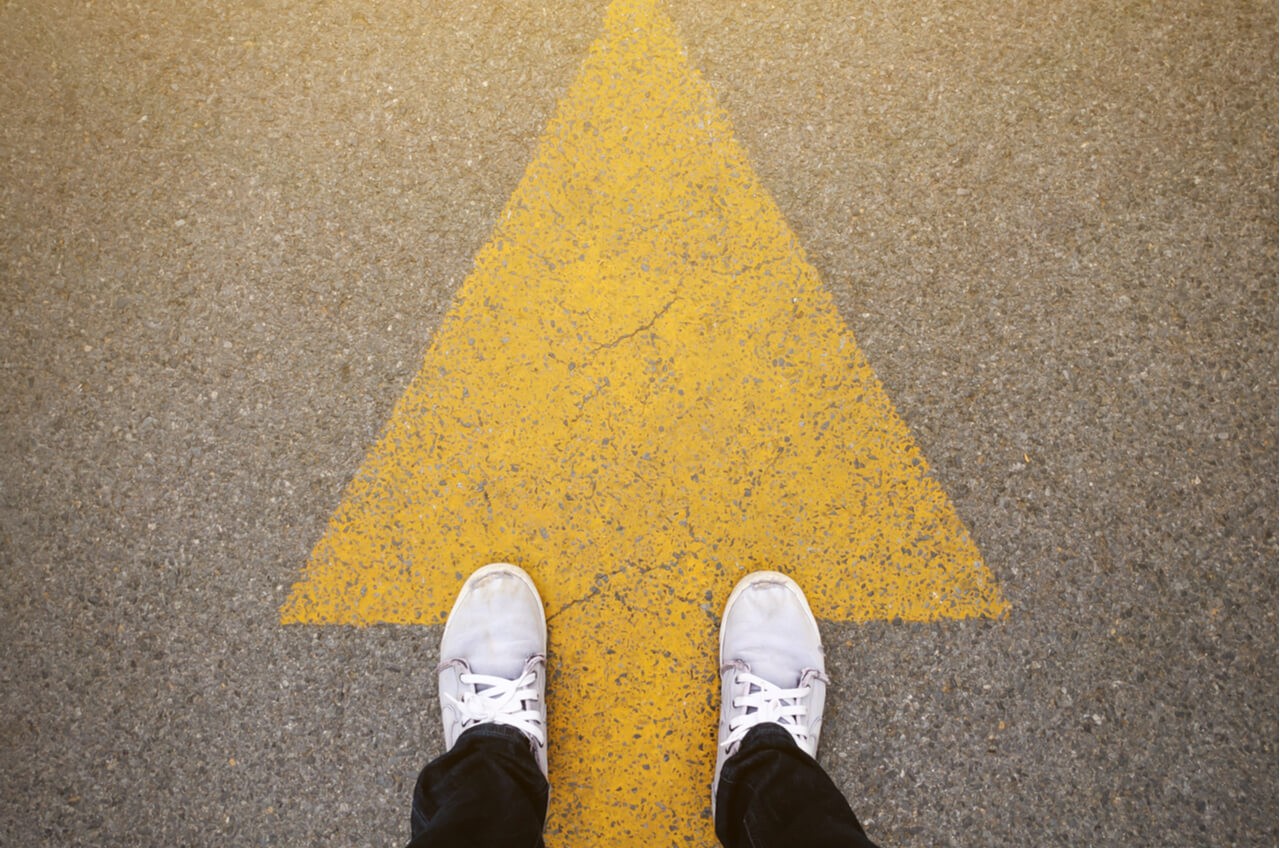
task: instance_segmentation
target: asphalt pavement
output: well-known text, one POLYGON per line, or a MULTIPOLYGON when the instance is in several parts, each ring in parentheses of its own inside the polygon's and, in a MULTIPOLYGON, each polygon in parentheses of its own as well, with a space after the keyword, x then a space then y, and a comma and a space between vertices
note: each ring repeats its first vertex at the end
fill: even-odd
MULTIPOLYGON (((417 771, 442 745, 433 700, 439 628, 281 626, 280 609, 350 481, 412 377, 602 25, 606 3, 0 1, 0 410, 0 845, 398 845, 408 838, 408 800, 417 771)), ((1267 3, 869 2, 668 2, 660 5, 733 123, 733 129, 999 582, 1010 611, 997 621, 823 623, 833 679, 821 759, 882 846, 1277 844, 1277 12, 1267 3)))

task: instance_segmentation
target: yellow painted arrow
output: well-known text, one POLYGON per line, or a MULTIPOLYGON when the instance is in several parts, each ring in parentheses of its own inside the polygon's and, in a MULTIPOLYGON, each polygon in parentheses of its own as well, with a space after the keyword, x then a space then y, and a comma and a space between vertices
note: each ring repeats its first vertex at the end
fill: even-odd
POLYGON ((488 561, 515 561, 531 571, 547 603, 551 634, 550 725, 553 810, 547 827, 550 845, 713 844, 708 795, 714 752, 717 617, 731 586, 749 568, 787 570, 805 587, 817 615, 838 620, 957 618, 1000 615, 1007 609, 998 587, 775 205, 760 184, 705 82, 688 64, 670 21, 648 0, 614 0, 602 34, 541 138, 538 151, 381 437, 352 482, 281 613, 286 624, 440 623, 467 573, 488 561))

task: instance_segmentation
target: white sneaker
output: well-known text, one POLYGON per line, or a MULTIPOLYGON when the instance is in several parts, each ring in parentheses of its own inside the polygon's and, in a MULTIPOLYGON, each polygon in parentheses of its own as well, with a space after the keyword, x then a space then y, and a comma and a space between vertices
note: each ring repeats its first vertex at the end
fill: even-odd
POLYGON ((759 724, 773 723, 788 731, 801 749, 814 756, 817 750, 827 683, 820 634, 814 617, 801 588, 789 577, 774 571, 760 571, 748 575, 737 584, 727 602, 720 629, 720 667, 722 690, 718 753, 712 790, 713 804, 724 762, 737 751, 748 731, 759 724))
POLYGON ((547 775, 545 686, 546 624, 542 601, 528 573, 512 564, 491 564, 476 570, 463 585, 446 623, 440 646, 439 685, 446 749, 452 749, 462 731, 479 724, 492 723, 514 727, 527 737, 543 774, 547 775))

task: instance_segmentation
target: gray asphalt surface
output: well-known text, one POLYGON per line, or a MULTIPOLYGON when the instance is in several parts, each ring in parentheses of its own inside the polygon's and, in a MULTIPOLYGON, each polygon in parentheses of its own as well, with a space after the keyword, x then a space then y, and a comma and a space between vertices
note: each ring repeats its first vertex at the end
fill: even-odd
MULTIPOLYGON (((409 794, 418 767, 441 746, 434 704, 435 629, 280 627, 277 609, 423 352, 600 25, 604 3, 157 3, 0 1, 0 642, 0 845, 396 845, 406 838, 409 794)), ((875 838, 886 846, 1277 844, 1277 10, 1265 3, 990 2, 736 4, 672 1, 665 8, 901 412, 1014 606, 1006 621, 823 626, 835 678, 822 757, 875 838)))

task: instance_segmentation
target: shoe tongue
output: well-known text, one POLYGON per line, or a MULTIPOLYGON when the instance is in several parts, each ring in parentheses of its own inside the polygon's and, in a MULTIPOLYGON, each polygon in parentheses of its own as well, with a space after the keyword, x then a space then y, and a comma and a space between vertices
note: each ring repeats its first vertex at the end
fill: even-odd
POLYGON ((796 668, 794 660, 773 661, 763 658, 755 658, 749 662, 750 673, 769 682, 778 687, 784 689, 796 688, 800 679, 796 676, 796 668))
MULTIPOLYGON (((747 715, 760 712, 771 712, 779 707, 793 704, 795 699, 791 698, 778 698, 774 697, 767 700, 773 707, 762 707, 748 706, 746 710, 747 715)), ((765 719, 785 726, 795 724, 795 720, 792 716, 778 715, 776 713, 765 717, 765 719)), ((748 689, 749 695, 765 691, 767 688, 751 682, 748 689)), ((788 689, 794 688, 794 686, 778 687, 788 689)), ((764 675, 755 675, 762 678, 764 675)))

